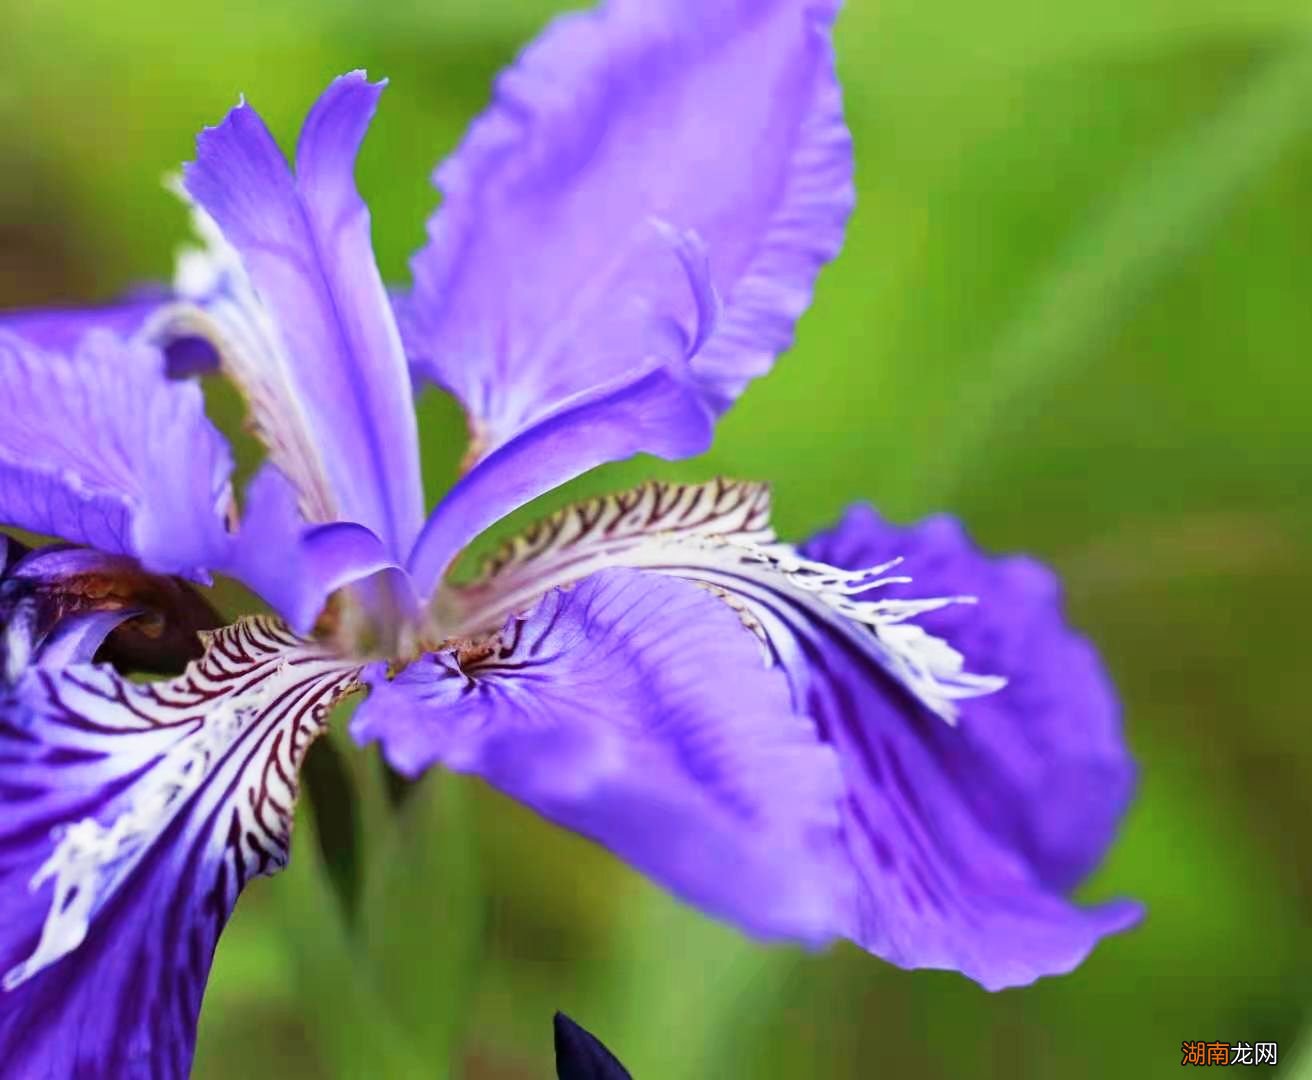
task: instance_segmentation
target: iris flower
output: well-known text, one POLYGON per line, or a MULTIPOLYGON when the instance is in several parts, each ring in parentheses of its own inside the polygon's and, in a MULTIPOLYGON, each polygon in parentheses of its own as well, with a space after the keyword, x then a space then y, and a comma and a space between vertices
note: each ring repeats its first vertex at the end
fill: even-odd
POLYGON ((861 505, 799 547, 774 536, 765 486, 719 479, 686 487, 658 483, 568 508, 519 536, 473 581, 448 573, 461 549, 508 513, 597 465, 643 452, 672 460, 706 451, 718 416, 787 349, 820 267, 838 252, 853 199, 852 159, 830 38, 838 0, 613 0, 596 11, 559 18, 497 81, 493 103, 434 177, 443 195, 405 293, 384 289, 352 168, 382 88, 357 72, 334 80, 308 113, 290 166, 256 112, 244 101, 201 135, 179 181, 204 243, 181 258, 172 289, 99 310, 9 313, 0 329, 0 523, 64 542, 30 553, 6 543, 0 737, 0 1060, 13 1076, 183 1076, 216 940, 245 884, 286 864, 299 766, 337 701, 360 694, 349 731, 409 777, 436 766, 471 774, 606 847, 694 906, 757 937, 821 945, 841 936, 899 966, 954 969, 993 989, 1072 969, 1103 936, 1138 918, 1132 902, 1080 908, 1066 894, 1101 859, 1133 781, 1113 693, 1093 649, 1064 623, 1054 576, 1028 558, 989 558, 946 516, 902 528, 861 505), (461 480, 426 514, 412 386, 440 385, 464 405, 471 440, 461 480), (268 459, 236 498, 227 443, 206 417, 196 373, 215 368, 239 388, 268 459), (242 581, 273 609, 218 628, 200 591, 218 573, 242 581), (126 677, 141 668, 175 672, 153 681, 126 677))

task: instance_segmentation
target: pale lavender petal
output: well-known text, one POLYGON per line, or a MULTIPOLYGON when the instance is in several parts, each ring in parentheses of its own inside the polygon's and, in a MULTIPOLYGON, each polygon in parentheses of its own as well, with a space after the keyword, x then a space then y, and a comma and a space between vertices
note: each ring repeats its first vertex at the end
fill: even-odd
POLYGON ((485 528, 544 492, 600 463, 621 459, 641 451, 672 459, 708 450, 713 429, 710 415, 679 373, 656 365, 631 382, 581 395, 498 449, 463 476, 432 513, 417 542, 408 567, 420 595, 430 594, 459 550, 485 528))
POLYGON ((510 619, 498 636, 420 658, 390 681, 381 665, 365 673, 371 691, 354 718, 352 731, 360 741, 379 740, 391 765, 412 776, 435 764, 477 774, 554 821, 594 839, 694 904, 762 936, 825 941, 851 899, 839 856, 838 775, 835 761, 808 721, 792 712, 784 677, 767 669, 759 646, 726 605, 693 585, 639 572, 612 569, 545 597, 530 615, 510 619))
POLYGON ((167 299, 167 293, 153 290, 115 303, 82 308, 64 307, 0 311, 0 330, 13 334, 46 351, 59 352, 74 352, 83 337, 92 330, 108 330, 124 338, 131 338, 147 324, 167 299))
POLYGON ((0 331, 8 332, 47 352, 73 352, 86 334, 94 330, 110 331, 122 338, 146 342, 162 349, 167 373, 171 379, 210 373, 218 369, 219 357, 212 343, 196 336, 175 336, 167 332, 166 312, 177 299, 170 291, 156 287, 140 288, 118 302, 83 308, 58 307, 0 312, 0 331))
POLYGON ((167 379, 160 350, 139 341, 129 341, 103 329, 81 335, 72 350, 50 351, 12 333, 0 331, 0 523, 92 546, 109 553, 136 555, 150 570, 199 577, 220 560, 227 542, 224 519, 230 500, 231 459, 226 443, 206 417, 199 386, 167 379))
POLYGON ((189 1071, 198 1013, 215 943, 240 891, 251 877, 278 871, 287 860, 296 771, 334 700, 352 685, 353 672, 305 647, 268 622, 255 619, 217 634, 206 657, 176 681, 153 684, 130 684, 106 668, 80 667, 57 673, 34 670, 0 701, 0 909, 6 913, 0 943, 0 1055, 8 1076, 182 1079, 189 1071))
POLYGON ((418 372, 447 388, 463 401, 479 451, 489 453, 581 391, 613 380, 648 359, 648 342, 670 327, 680 327, 703 398, 720 411, 789 344, 820 267, 837 252, 853 197, 850 141, 842 116, 829 34, 839 0, 612 0, 594 12, 561 17, 498 79, 494 103, 434 177, 445 198, 429 225, 430 242, 412 260, 415 288, 403 305, 403 331, 418 372), (716 293, 724 305, 711 333, 706 315, 716 293), (700 251, 709 262, 708 278, 689 267, 700 251))
POLYGON ((338 520, 359 523, 381 539, 394 560, 404 559, 423 519, 423 499, 410 383, 400 339, 371 249, 368 211, 355 190, 352 173, 355 158, 382 89, 358 72, 334 80, 310 112, 298 141, 295 177, 256 111, 244 103, 198 137, 196 161, 184 167, 184 187, 238 256, 243 275, 240 304, 259 306, 258 312, 226 310, 233 297, 215 296, 213 317, 227 368, 247 395, 261 433, 270 444, 275 461, 315 505, 315 523, 338 520), (230 319, 231 339, 224 339, 224 319, 230 319), (279 455, 291 444, 298 453, 279 455))
POLYGON ((717 483, 683 488, 654 485, 568 509, 529 532, 494 561, 483 581, 443 590, 437 608, 466 633, 522 606, 530 590, 570 584, 607 566, 637 566, 699 582, 721 593, 771 654, 789 681, 796 710, 809 717, 840 759, 846 787, 842 804, 848 871, 859 901, 840 915, 843 934, 900 966, 957 969, 992 990, 1076 967, 1101 938, 1137 921, 1139 906, 1122 901, 1082 910, 1062 895, 1103 853, 1128 797, 1132 770, 1106 680, 1089 648, 1063 624, 1050 577, 1027 562, 992 564, 973 551, 959 530, 938 520, 910 537, 859 511, 832 537, 801 553, 777 541, 768 525, 768 502, 762 487, 717 483), (905 538, 907 584, 890 577, 905 538), (950 597, 976 594, 980 604, 949 604, 950 597), (1012 679, 1012 689, 971 671, 1012 679), (926 581, 917 576, 917 555, 926 563, 926 581))

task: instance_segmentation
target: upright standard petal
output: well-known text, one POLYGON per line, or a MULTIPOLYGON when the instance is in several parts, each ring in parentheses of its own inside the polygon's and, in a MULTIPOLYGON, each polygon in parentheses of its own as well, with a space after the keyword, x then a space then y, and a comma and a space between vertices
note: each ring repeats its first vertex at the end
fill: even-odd
POLYGON ((837 763, 808 721, 791 710, 785 678, 766 669, 762 651, 728 607, 692 584, 626 569, 596 574, 569 590, 551 591, 530 614, 509 619, 499 633, 423 657, 390 680, 381 665, 365 673, 371 694, 356 712, 352 732, 363 741, 378 739, 390 764, 410 776, 438 763, 457 771, 475 773, 550 819, 594 839, 694 904, 760 935, 823 942, 835 932, 835 911, 848 903, 840 858, 837 763))
POLYGON ((294 177, 269 131, 252 108, 244 103, 198 137, 196 160, 184 167, 184 189, 218 230, 210 254, 184 263, 179 283, 199 304, 177 327, 214 335, 226 369, 246 395, 257 427, 279 468, 296 484, 309 522, 357 522, 379 537, 394 560, 404 560, 423 520, 423 498, 409 377, 400 339, 371 249, 368 211, 353 186, 352 167, 382 88, 357 72, 334 81, 311 110, 298 142, 294 177))
POLYGON ((1121 902, 1080 910, 1062 895, 1102 855, 1128 796, 1131 770, 1110 691, 1091 651, 1062 622, 1051 579, 1027 562, 991 563, 972 550, 960 531, 937 522, 907 535, 858 512, 836 534, 801 552, 777 542, 768 524, 768 501, 762 488, 717 482, 687 489, 650 485, 614 499, 598 500, 560 513, 509 546, 480 583, 443 590, 438 610, 446 625, 469 632, 523 606, 536 589, 567 584, 608 566, 636 566, 696 581, 718 590, 786 675, 796 711, 809 717, 841 762, 844 778, 842 809, 847 865, 857 902, 839 916, 843 934, 900 966, 958 969, 990 989, 1019 984, 1075 967, 1103 935, 1124 929, 1139 918, 1137 905, 1121 902), (968 674, 959 648, 972 647, 969 660, 994 674, 968 674), (907 577, 890 574, 905 540, 907 577), (927 586, 915 574, 924 561, 927 586))
POLYGON ((222 559, 226 547, 225 516, 229 507, 231 458, 225 441, 207 419, 199 386, 168 379, 161 351, 141 341, 124 339, 107 330, 92 330, 68 350, 49 350, 15 334, 0 331, 0 523, 86 544, 108 553, 137 556, 151 570, 200 577, 222 559))
POLYGON ((403 303, 403 331, 418 371, 453 392, 466 407, 477 453, 490 453, 577 394, 626 374, 650 356, 648 343, 681 327, 702 398, 718 412, 787 348, 820 266, 837 252, 852 199, 850 140, 843 121, 829 33, 839 0, 611 0, 595 12, 561 17, 498 80, 494 102, 434 178, 445 199, 429 226, 430 243, 413 258, 414 291, 403 303), (718 320, 711 324, 716 295, 724 301, 718 320))
POLYGON ((57 672, 34 670, 0 698, 0 904, 6 916, 0 936, 0 1057, 14 1076, 113 1078, 185 1078, 194 1048, 196 1020, 216 939, 247 880, 276 871, 286 862, 298 766, 333 702, 354 685, 355 671, 291 637, 269 620, 251 620, 214 634, 204 657, 174 681, 152 684, 129 683, 106 668, 84 667, 57 672))

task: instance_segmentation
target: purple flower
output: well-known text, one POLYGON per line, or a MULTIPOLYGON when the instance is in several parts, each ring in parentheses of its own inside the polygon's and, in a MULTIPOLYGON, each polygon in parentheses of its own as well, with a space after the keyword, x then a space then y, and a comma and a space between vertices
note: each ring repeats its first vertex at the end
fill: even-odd
POLYGON ((413 263, 414 289, 389 299, 375 265, 352 165, 382 88, 357 73, 335 80, 309 113, 290 168, 253 108, 243 103, 202 134, 180 181, 206 246, 183 256, 172 291, 105 310, 12 315, 0 327, 0 522, 77 544, 27 554, 5 544, 0 701, 0 1060, 20 1076, 176 1076, 187 1072, 205 979, 217 937, 245 883, 286 863, 298 767, 337 700, 364 690, 350 730, 410 776, 437 764, 479 776, 553 820, 597 840, 699 908, 761 937, 821 944, 845 936, 901 967, 953 968, 993 989, 1072 969, 1101 937, 1136 921, 1133 903, 1079 909, 1064 896, 1101 858, 1130 795, 1132 774, 1111 689, 1092 649, 1064 625, 1052 575, 1029 560, 985 558, 947 518, 897 528, 863 507, 798 549, 774 537, 765 487, 721 480, 685 487, 655 484, 567 509, 520 536, 472 583, 446 574, 462 547, 502 516, 595 465, 644 452, 677 459, 707 448, 717 416, 787 348, 820 266, 837 252, 852 200, 851 155, 829 41, 836 0, 615 0, 597 12, 558 19, 498 82, 495 101, 435 179, 445 198, 413 263), (464 404, 472 438, 463 479, 425 516, 411 379, 436 381, 464 404), (216 366, 239 387, 269 458, 236 501, 227 444, 206 418, 194 373, 216 366), (241 579, 277 611, 218 629, 195 588, 217 572, 241 579), (128 681, 124 670, 174 671, 157 682, 128 681))

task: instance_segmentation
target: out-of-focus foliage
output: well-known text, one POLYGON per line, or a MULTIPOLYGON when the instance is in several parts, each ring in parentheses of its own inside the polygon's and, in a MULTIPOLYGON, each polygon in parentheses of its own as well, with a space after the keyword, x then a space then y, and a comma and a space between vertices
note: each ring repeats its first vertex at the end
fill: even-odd
MULTIPOLYGON (((559 1007, 602 1036, 638 1077, 1160 1076, 1178 1067, 1181 1039, 1275 1041, 1293 1065, 1312 994, 1312 741, 1306 737, 1307 614, 1312 604, 1312 59, 1312 10, 1304 0, 1077 0, 1073 3, 851 0, 837 37, 858 154, 860 202, 841 261, 827 272, 794 351, 729 415, 713 453, 680 466, 642 461, 608 469, 544 500, 547 507, 649 475, 698 479, 717 472, 774 480, 780 530, 797 537, 832 520, 850 499, 871 499, 899 518, 954 507, 988 547, 1037 551, 1065 573, 1073 618, 1100 643, 1125 695, 1130 737, 1142 764, 1141 794, 1115 853, 1088 893, 1140 895, 1150 911, 1141 930, 1105 943, 1076 975, 992 997, 951 974, 898 972, 848 947, 822 955, 761 948, 673 903, 599 851, 468 781, 430 777, 391 815, 375 761, 340 744, 362 793, 358 923, 344 921, 304 816, 291 872, 250 889, 221 945, 201 1025, 197 1076, 440 1076, 523 1078, 550 1076, 550 1015, 559 1007)), ((174 4, 11 1, 0 13, 0 306, 100 297, 167 273, 186 221, 158 181, 189 155, 192 135, 245 93, 285 140, 330 76, 360 66, 393 79, 359 166, 385 275, 401 282, 434 200, 426 175, 487 97, 491 77, 560 5, 547 0, 174 4)), ((463 435, 456 410, 433 394, 422 405, 429 494, 451 482, 463 435)), ((213 405, 231 423, 237 406, 229 395, 213 405)))

